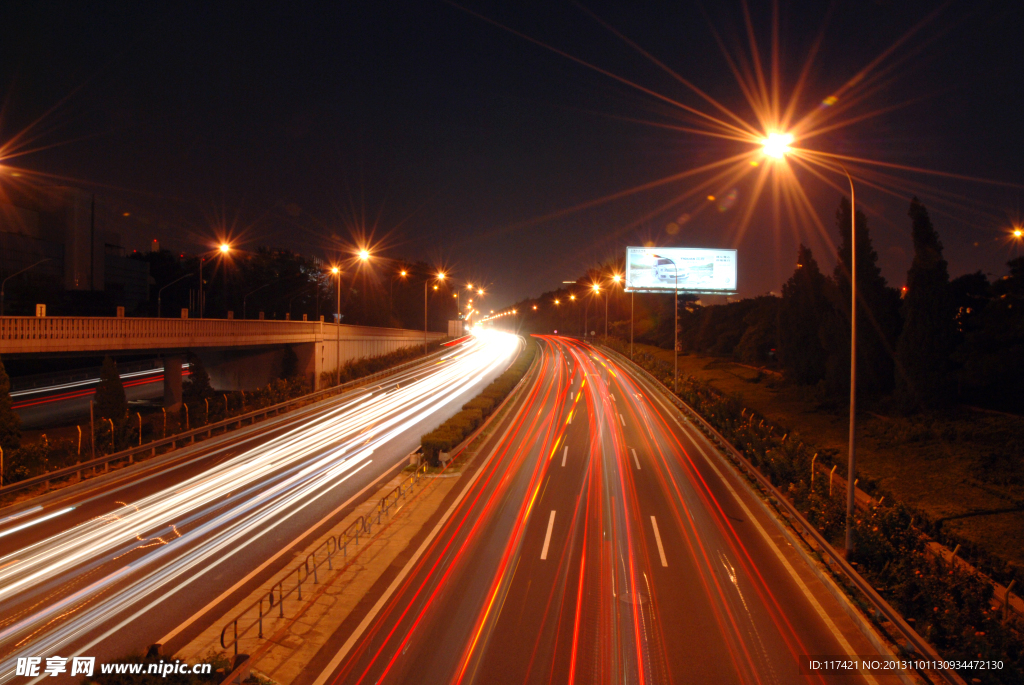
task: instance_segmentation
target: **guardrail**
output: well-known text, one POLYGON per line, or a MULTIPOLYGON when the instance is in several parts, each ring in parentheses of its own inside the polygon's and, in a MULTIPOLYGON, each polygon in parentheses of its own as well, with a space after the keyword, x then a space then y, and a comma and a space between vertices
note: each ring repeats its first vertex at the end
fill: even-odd
MULTIPOLYGON (((284 600, 295 593, 297 602, 302 600, 302 585, 312 574, 314 586, 319 584, 318 569, 326 564, 329 571, 333 570, 333 558, 341 551, 343 563, 348 561, 347 550, 349 544, 359 545, 359 535, 370 535, 374 524, 372 514, 368 517, 360 515, 344 530, 336 536, 330 536, 308 554, 305 559, 271 587, 269 592, 247 607, 224 625, 220 634, 220 644, 223 649, 233 648, 234 655, 238 656, 238 640, 256 626, 258 638, 264 638, 263 621, 277 606, 278 618, 284 618, 284 600), (256 614, 251 623, 239 631, 239 622, 252 613, 256 614), (229 644, 225 643, 228 628, 233 629, 229 644), (318 560, 322 552, 326 553, 318 560)), ((376 513, 378 526, 399 499, 407 497, 415 488, 426 469, 426 465, 422 465, 379 501, 376 513)))
POLYGON ((55 481, 76 476, 80 482, 84 473, 91 472, 94 476, 102 467, 102 473, 108 473, 111 463, 122 462, 132 465, 138 457, 155 457, 161 448, 168 448, 165 453, 176 449, 179 443, 193 444, 198 436, 212 437, 214 431, 221 429, 227 433, 233 423, 239 429, 246 420, 252 425, 259 418, 265 419, 271 415, 277 415, 291 409, 324 399, 351 389, 404 371, 411 367, 438 356, 448 353, 450 349, 442 349, 431 354, 376 373, 335 386, 287 400, 283 402, 226 419, 125 450, 83 462, 0 487, 0 497, 43 484, 46 493, 55 481))
MULTIPOLYGON (((903 618, 846 560, 776 487, 737 449, 697 412, 662 384, 657 378, 623 355, 601 344, 602 351, 610 354, 662 390, 669 398, 716 446, 730 457, 748 477, 752 478, 773 498, 775 505, 782 509, 797 533, 812 539, 826 557, 832 571, 849 583, 874 609, 876 616, 889 621, 905 642, 904 647, 916 651, 928 660, 940 665, 945 663, 932 646, 913 629, 903 618)), ((943 668, 934 670, 948 685, 964 685, 964 681, 952 670, 943 668)))

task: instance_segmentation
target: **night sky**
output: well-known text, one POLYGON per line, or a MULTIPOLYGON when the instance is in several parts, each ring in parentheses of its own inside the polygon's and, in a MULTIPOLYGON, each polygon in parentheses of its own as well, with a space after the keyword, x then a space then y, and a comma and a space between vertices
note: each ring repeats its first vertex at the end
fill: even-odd
MULTIPOLYGON (((747 50, 741 3, 448 3, 395 1, 364 3, 103 3, 8 1, 0 4, 0 144, 36 120, 35 152, 5 162, 94 191, 118 216, 125 247, 144 250, 154 236, 173 250, 197 251, 227 225, 234 243, 246 248, 277 246, 330 257, 370 233, 381 254, 444 264, 456 277, 491 283, 493 307, 548 290, 636 244, 738 247, 742 296, 778 291, 794 267, 797 241, 809 242, 825 269, 834 263, 826 240, 810 225, 775 224, 767 197, 756 206, 741 237, 739 223, 753 191, 750 177, 720 190, 733 200, 708 204, 705 193, 658 213, 656 209, 697 183, 692 178, 578 211, 564 210, 699 166, 750 147, 643 122, 693 127, 692 115, 480 18, 476 13, 652 91, 710 113, 714 110, 595 20, 589 11, 746 120, 754 119, 713 33, 735 57, 747 50)), ((921 184, 954 276, 979 269, 1001 276, 1015 251, 1005 236, 1024 216, 1024 2, 951 2, 878 65, 884 79, 840 121, 903 102, 907 105, 824 134, 806 145, 868 159, 1000 181, 1007 186, 892 171, 903 182, 921 184)), ((819 31, 824 36, 797 110, 810 111, 935 10, 937 2, 860 0, 834 3, 784 2, 778 4, 782 94, 787 98, 819 31)), ((901 286, 911 255, 906 187, 892 195, 865 187, 859 191, 886 278, 901 286)), ((805 171, 798 176, 832 239, 839 192, 805 171)), ((765 60, 770 51, 771 3, 750 2, 752 23, 765 60)))

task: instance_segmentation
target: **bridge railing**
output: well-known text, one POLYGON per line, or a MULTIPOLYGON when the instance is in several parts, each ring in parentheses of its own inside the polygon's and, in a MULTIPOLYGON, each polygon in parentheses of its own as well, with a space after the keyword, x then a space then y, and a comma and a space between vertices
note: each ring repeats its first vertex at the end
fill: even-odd
MULTIPOLYGON (((103 349, 138 349, 216 345, 239 345, 332 341, 339 336, 346 341, 362 339, 398 339, 412 341, 422 339, 423 333, 415 330, 371 327, 308 321, 96 317, 0 317, 0 353, 22 353, 103 349)), ((430 332, 427 338, 435 339, 444 335, 430 332)))

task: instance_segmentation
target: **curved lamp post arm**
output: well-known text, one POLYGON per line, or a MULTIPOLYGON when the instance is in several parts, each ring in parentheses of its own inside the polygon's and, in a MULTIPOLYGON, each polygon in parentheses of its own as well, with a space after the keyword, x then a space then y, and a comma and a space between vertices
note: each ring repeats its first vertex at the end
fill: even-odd
POLYGON ((243 320, 246 319, 246 308, 247 298, 254 293, 272 284, 269 282, 247 293, 243 297, 243 320))
POLYGON ((4 305, 5 285, 8 280, 29 270, 40 264, 51 260, 51 258, 44 258, 16 272, 5 278, 0 283, 0 316, 4 316, 4 305))
POLYGON ((162 300, 162 294, 163 290, 172 285, 188 277, 193 275, 190 273, 186 273, 173 281, 169 282, 158 290, 158 317, 156 318, 161 318, 162 300))
POLYGON ((851 559, 853 552, 853 530, 856 483, 855 471, 856 463, 855 415, 856 409, 857 330, 856 233, 856 217, 854 184, 852 177, 844 165, 839 164, 849 182, 851 193, 851 229, 850 246, 851 250, 850 271, 851 297, 850 394, 848 451, 847 502, 847 520, 845 540, 846 559, 851 559))

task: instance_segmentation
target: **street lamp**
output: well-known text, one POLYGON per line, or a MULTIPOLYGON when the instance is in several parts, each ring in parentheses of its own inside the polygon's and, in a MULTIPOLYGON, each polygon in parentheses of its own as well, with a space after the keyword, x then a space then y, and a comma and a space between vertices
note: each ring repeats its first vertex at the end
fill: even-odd
MULTIPOLYGON (((845 544, 846 557, 850 560, 853 550, 853 526, 855 510, 855 494, 856 438, 855 434, 857 335, 857 268, 855 188, 852 177, 846 167, 840 163, 839 165, 849 182, 851 194, 850 200, 851 210, 851 230, 850 245, 851 249, 850 272, 851 298, 850 387, 847 492, 847 513, 845 544)), ((791 150, 791 145, 794 139, 791 133, 772 132, 762 141, 764 154, 781 162, 791 150)))
POLYGON ((158 318, 162 317, 161 311, 162 309, 162 294, 163 290, 172 285, 190 276, 190 273, 186 273, 173 281, 169 282, 158 290, 158 318))
POLYGON ((4 316, 4 306, 5 286, 7 281, 11 278, 27 271, 42 263, 50 260, 52 258, 44 258, 29 266, 5 278, 0 284, 0 316, 4 316))
POLYGON ((336 328, 336 384, 340 383, 340 327, 341 316, 340 305, 341 279, 341 269, 337 266, 331 267, 331 273, 336 276, 337 282, 337 296, 335 322, 336 328))
MULTIPOLYGON (((390 280, 389 305, 389 320, 393 315, 393 288, 396 278, 400 278, 405 279, 408 274, 406 270, 402 269, 397 276, 393 276, 390 280)), ((389 323, 390 326, 390 320, 389 323)))
MULTIPOLYGON (((674 294, 674 387, 674 392, 678 394, 678 269, 674 259, 670 259, 674 269, 674 279, 675 283, 674 294)), ((668 259, 654 253, 654 257, 660 259, 668 259)))
MULTIPOLYGON (((608 333, 608 306, 610 297, 610 291, 609 294, 605 296, 606 307, 605 318, 605 338, 607 343, 608 333)), ((615 284, 618 284, 621 279, 621 275, 616 274, 611 278, 615 284)))
MULTIPOLYGON (((203 273, 203 267, 206 257, 205 255, 200 255, 199 276, 199 319, 204 318, 205 304, 204 290, 203 273)), ((230 245, 222 242, 214 253, 218 252, 222 256, 227 256, 231 249, 230 245)))
MULTIPOLYGON (((424 282, 424 355, 427 351, 428 316, 428 285, 431 279, 427 278, 424 282)), ((443 282, 446 276, 445 272, 438 272, 435 279, 440 282, 443 282)), ((433 286, 436 291, 438 288, 437 283, 433 286)))

